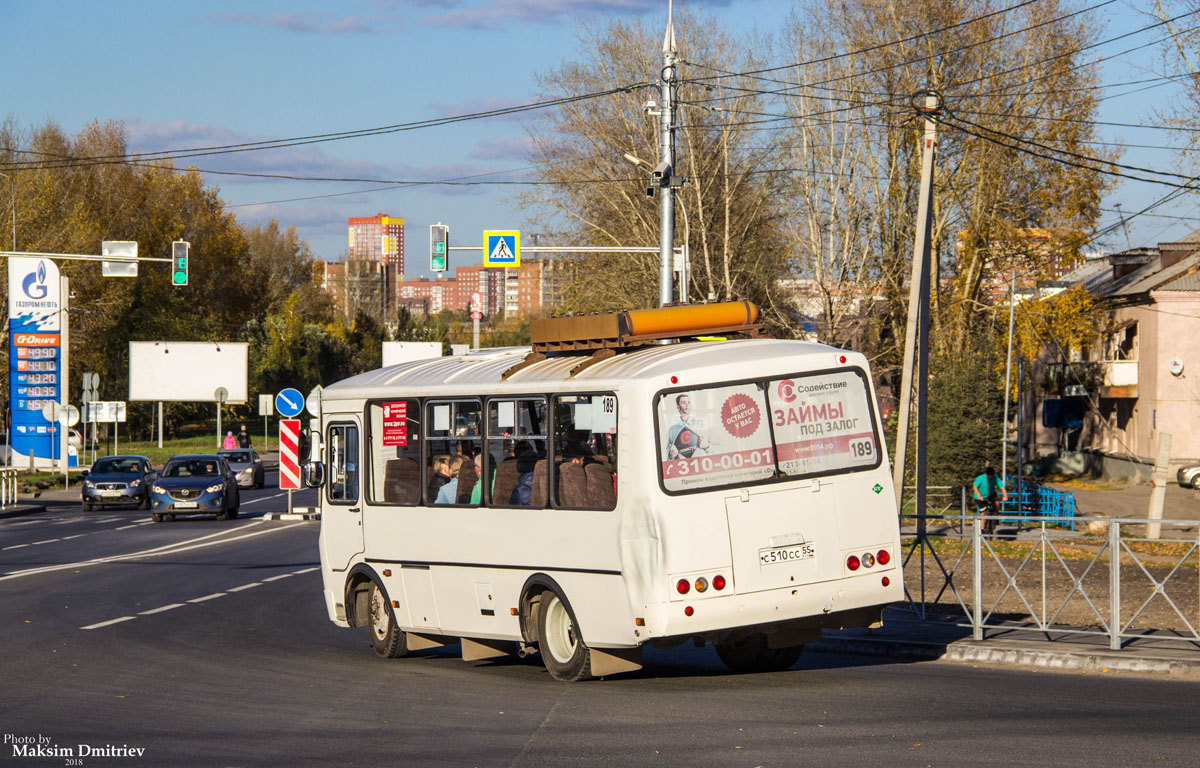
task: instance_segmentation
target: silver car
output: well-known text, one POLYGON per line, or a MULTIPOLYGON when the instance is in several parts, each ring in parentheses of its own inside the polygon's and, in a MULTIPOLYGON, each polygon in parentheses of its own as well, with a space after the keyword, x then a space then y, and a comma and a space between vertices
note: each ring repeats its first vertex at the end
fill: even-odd
POLYGON ((260 489, 264 487, 264 469, 261 459, 253 449, 227 449, 218 451, 217 455, 225 459, 229 466, 236 476, 239 487, 260 489))
POLYGON ((1177 473, 1177 481, 1180 486, 1184 487, 1188 487, 1200 490, 1200 464, 1192 464, 1181 467, 1177 473))

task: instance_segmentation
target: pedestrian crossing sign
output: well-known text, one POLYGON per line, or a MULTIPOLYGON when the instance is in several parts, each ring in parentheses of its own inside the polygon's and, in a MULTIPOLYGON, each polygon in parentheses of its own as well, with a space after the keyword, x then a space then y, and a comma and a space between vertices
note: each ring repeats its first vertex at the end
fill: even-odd
POLYGON ((484 267, 520 267, 520 232, 515 230, 493 231, 484 231, 483 235, 484 251, 484 267))

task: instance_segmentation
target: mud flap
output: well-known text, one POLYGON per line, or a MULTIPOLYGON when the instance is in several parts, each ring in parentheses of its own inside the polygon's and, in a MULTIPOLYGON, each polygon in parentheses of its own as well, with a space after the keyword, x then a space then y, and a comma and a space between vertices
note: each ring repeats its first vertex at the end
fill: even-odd
POLYGON ((589 649, 590 654, 591 672, 594 677, 601 677, 626 672, 636 671, 642 668, 642 650, 641 645, 633 648, 623 648, 589 649))
POLYGON ((462 660, 469 661, 497 658, 514 655, 516 647, 514 641, 486 639, 476 639, 461 637, 462 660))

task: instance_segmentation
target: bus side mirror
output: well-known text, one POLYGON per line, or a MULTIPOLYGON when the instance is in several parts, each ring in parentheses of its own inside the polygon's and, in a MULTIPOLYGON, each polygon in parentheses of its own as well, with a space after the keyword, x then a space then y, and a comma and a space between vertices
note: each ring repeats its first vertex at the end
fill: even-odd
POLYGON ((303 466, 303 482, 306 487, 315 489, 324 485, 325 479, 325 472, 323 463, 318 461, 310 461, 303 466))

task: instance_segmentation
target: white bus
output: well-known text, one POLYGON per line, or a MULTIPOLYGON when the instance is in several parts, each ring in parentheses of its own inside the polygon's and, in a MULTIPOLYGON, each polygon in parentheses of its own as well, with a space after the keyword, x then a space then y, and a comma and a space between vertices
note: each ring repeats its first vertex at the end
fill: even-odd
MULTIPOLYGON (((863 355, 812 343, 764 339, 692 341, 655 345, 628 329, 630 313, 621 313, 620 339, 577 343, 556 330, 538 347, 494 350, 402 364, 349 378, 322 391, 318 462, 309 465, 310 485, 321 488, 320 552, 328 618, 344 627, 367 626, 378 655, 398 658, 418 649, 460 642, 464 660, 539 653, 554 679, 577 680, 640 668, 642 647, 711 642, 726 665, 737 672, 788 668, 824 628, 875 625, 885 605, 902 599, 898 518, 869 368, 863 355)), ((701 319, 689 328, 727 328, 730 324, 701 319)))

